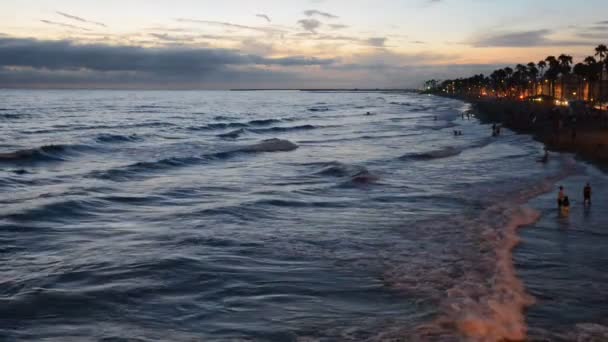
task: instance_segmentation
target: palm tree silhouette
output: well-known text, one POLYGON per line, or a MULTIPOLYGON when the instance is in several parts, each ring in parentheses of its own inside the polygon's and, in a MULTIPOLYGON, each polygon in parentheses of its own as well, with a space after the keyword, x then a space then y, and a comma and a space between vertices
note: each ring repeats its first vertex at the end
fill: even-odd
POLYGON ((562 54, 558 57, 559 65, 559 69, 561 76, 561 100, 564 100, 565 96, 565 80, 570 73, 571 69, 571 65, 573 62, 573 57, 569 55, 562 54))
MULTIPOLYGON (((540 78, 541 82, 544 77, 544 70, 547 66, 547 63, 543 60, 542 60, 537 63, 538 68, 540 71, 540 78)), ((541 95, 544 95, 544 85, 541 84, 541 95)))
POLYGON ((593 56, 589 56, 585 58, 584 62, 587 67, 586 73, 587 71, 587 76, 589 87, 588 98, 594 102, 595 102, 594 89, 595 91, 595 83, 598 77, 597 69, 598 64, 596 60, 593 56))
POLYGON ((537 84, 537 80, 539 73, 539 71, 534 62, 531 62, 527 64, 527 71, 530 82, 532 87, 530 96, 531 95, 536 95, 537 91, 536 92, 537 84))
POLYGON ((549 56, 544 60, 547 62, 548 68, 545 74, 546 79, 550 81, 550 95, 555 98, 555 82, 560 72, 560 65, 559 61, 554 57, 556 56, 549 56))
POLYGON ((582 63, 577 63, 573 68, 573 72, 577 77, 578 82, 577 89, 577 99, 581 100, 581 97, 584 93, 584 82, 586 78, 587 74, 588 66, 582 63))
POLYGON ((599 44, 595 49, 595 56, 598 56, 599 58, 600 69, 599 74, 599 94, 598 98, 600 99, 600 110, 602 106, 603 94, 603 64, 605 61, 605 59, 608 54, 608 47, 603 44, 599 44))

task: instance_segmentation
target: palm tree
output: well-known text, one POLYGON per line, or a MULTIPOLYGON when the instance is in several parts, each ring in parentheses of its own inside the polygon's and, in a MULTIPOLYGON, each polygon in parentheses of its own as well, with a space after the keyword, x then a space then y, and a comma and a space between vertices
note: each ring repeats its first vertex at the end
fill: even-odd
POLYGON ((584 81, 587 75, 587 71, 588 69, 587 65, 586 65, 582 63, 577 63, 573 68, 573 72, 577 77, 578 80, 577 93, 579 101, 581 98, 581 96, 584 92, 584 81))
POLYGON ((505 83, 508 97, 511 97, 511 88, 513 79, 512 78, 514 71, 511 67, 506 67, 502 70, 504 70, 505 78, 505 83))
POLYGON ((531 83, 532 83, 532 91, 530 95, 536 95, 536 84, 539 72, 539 71, 534 62, 531 62, 527 64, 527 73, 531 83))
POLYGON ((567 77, 571 70, 571 65, 573 62, 573 58, 569 55, 562 54, 558 57, 559 65, 559 69, 561 76, 561 100, 564 100, 565 96, 565 78, 567 77))
MULTIPOLYGON (((598 61, 600 65, 604 65, 603 64, 608 53, 608 47, 603 44, 599 44, 595 49, 595 56, 599 56, 599 61, 598 61)), ((600 71, 599 82, 600 86, 599 90, 599 94, 598 98, 600 99, 600 109, 601 109, 603 97, 603 76, 602 78, 603 71, 603 67, 600 71)))
POLYGON ((589 87, 589 91, 588 98, 595 103, 595 98, 594 93, 595 87, 595 83, 598 79, 598 73, 597 71, 599 64, 593 56, 589 56, 585 58, 584 62, 587 66, 587 76, 589 87))
POLYGON ((555 98, 555 82, 560 72, 560 65, 559 61, 554 57, 556 56, 549 56, 544 60, 547 62, 548 68, 546 72, 545 73, 545 78, 551 82, 550 85, 550 95, 555 98))
MULTIPOLYGON (((540 79, 542 82, 542 78, 544 77, 544 70, 547 66, 547 63, 543 60, 542 60, 537 63, 537 66, 540 71, 540 79)), ((541 95, 544 95, 544 85, 541 84, 541 95)))

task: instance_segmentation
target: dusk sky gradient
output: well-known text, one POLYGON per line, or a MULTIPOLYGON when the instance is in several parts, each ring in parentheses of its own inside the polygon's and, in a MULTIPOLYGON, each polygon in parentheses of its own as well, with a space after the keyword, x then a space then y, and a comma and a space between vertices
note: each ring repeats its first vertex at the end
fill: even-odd
POLYGON ((571 54, 577 61, 593 53, 595 45, 608 43, 608 2, 604 0, 576 1, 389 0, 379 1, 357 0, 252 1, 236 0, 211 1, 201 0, 104 0, 43 0, 29 1, 3 0, 0 4, 0 87, 51 88, 89 87, 96 88, 222 89, 231 88, 395 88, 419 87, 424 79, 466 76, 472 73, 487 73, 497 67, 540 60, 548 55, 571 54))

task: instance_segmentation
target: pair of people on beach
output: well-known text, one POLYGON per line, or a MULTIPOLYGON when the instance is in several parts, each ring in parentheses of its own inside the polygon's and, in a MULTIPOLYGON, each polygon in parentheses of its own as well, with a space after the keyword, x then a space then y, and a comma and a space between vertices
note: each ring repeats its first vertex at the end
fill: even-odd
MULTIPOLYGON (((565 194, 563 186, 560 186, 559 189, 557 203, 558 203, 558 207, 564 215, 568 215, 570 208, 570 202, 569 197, 565 194)), ((591 197, 592 191, 590 183, 586 183, 586 184, 583 190, 584 205, 587 206, 591 205, 591 197)))

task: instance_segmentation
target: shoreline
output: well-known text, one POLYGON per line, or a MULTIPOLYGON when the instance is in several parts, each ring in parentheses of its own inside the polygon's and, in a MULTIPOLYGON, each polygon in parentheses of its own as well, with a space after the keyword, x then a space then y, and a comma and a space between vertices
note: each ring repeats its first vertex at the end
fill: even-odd
POLYGON ((473 114, 484 124, 497 123, 519 134, 529 134, 537 141, 543 143, 550 152, 558 152, 573 153, 577 158, 590 163, 604 171, 608 171, 608 113, 598 111, 576 116, 576 121, 572 122, 572 118, 567 107, 524 101, 469 98, 456 96, 446 96, 471 104, 473 114))

